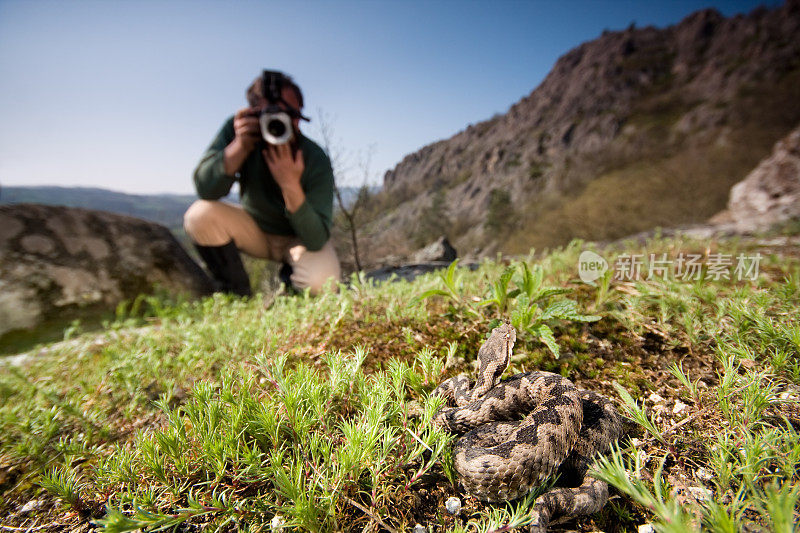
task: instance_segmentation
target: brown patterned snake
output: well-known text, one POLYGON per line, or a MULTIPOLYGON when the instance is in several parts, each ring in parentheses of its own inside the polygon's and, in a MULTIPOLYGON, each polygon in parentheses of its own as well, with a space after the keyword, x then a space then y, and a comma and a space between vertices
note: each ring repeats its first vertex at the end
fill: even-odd
POLYGON ((466 491, 479 499, 492 502, 510 500, 526 495, 532 489, 545 483, 552 474, 559 474, 557 486, 539 497, 533 505, 539 519, 532 525, 532 531, 545 531, 551 517, 558 515, 571 516, 590 514, 600 510, 608 497, 608 484, 585 475, 595 454, 605 452, 621 433, 621 421, 617 410, 610 400, 594 392, 576 389, 573 383, 557 374, 535 371, 515 375, 498 383, 509 363, 517 332, 506 323, 495 329, 479 350, 478 357, 480 365, 477 383, 473 384, 464 374, 444 381, 432 392, 447 399, 451 407, 443 407, 434 415, 434 423, 461 436, 454 446, 454 466, 466 491))

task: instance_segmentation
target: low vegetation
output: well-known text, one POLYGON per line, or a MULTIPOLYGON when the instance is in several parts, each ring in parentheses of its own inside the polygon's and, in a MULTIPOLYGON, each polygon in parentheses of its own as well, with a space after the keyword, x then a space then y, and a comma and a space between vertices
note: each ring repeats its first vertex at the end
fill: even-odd
POLYGON ((555 526, 573 530, 634 531, 647 522, 660 531, 791 531, 798 518, 800 449, 798 395, 800 380, 800 262, 798 249, 783 242, 654 240, 641 247, 631 243, 599 252, 613 268, 590 284, 578 280, 579 255, 588 247, 579 242, 551 253, 510 262, 486 261, 473 271, 459 266, 409 282, 374 283, 355 276, 337 292, 314 298, 305 295, 235 299, 219 295, 199 302, 168 302, 144 297, 133 307, 122 307, 102 334, 82 334, 73 327, 68 341, 47 347, 47 354, 0 368, 0 512, 3 530, 217 530, 404 531, 421 524, 429 531, 508 531, 529 522, 532 498, 501 505, 483 504, 460 491, 451 464, 451 437, 429 423, 440 402, 428 395, 439 382, 460 371, 471 372, 477 349, 494 324, 511 320, 520 333, 509 373, 535 369, 554 371, 614 399, 626 418, 625 438, 592 471, 612 485, 612 498, 600 513, 555 526), (658 258, 691 256, 701 265, 690 278, 661 270, 658 258), (639 279, 615 279, 615 267, 642 253, 639 279), (757 270, 736 270, 738 258, 758 255, 757 270), (450 514, 444 502, 453 495, 462 501, 460 513, 450 514), (721 270, 719 257, 731 259, 721 270))

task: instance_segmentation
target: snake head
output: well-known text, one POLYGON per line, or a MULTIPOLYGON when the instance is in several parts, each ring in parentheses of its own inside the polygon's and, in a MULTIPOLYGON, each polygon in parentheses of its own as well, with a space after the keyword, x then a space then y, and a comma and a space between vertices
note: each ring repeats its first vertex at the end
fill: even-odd
POLYGON ((481 347, 478 352, 479 372, 477 384, 472 393, 472 398, 476 399, 482 396, 497 384, 508 366, 516 339, 516 331, 510 324, 506 323, 493 329, 489 338, 481 347))

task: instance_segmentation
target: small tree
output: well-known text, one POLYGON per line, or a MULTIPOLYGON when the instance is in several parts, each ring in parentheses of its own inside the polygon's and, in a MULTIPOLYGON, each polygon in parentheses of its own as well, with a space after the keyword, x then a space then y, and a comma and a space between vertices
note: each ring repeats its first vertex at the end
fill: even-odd
POLYGON ((428 244, 442 235, 446 235, 451 224, 445 193, 443 189, 438 189, 433 194, 431 198, 430 206, 422 210, 416 224, 416 228, 411 235, 415 246, 420 247, 428 244))
POLYGON ((484 225, 485 229, 494 234, 502 234, 508 232, 515 216, 510 194, 507 190, 495 188, 491 190, 486 218, 484 225))
POLYGON ((334 190, 339 208, 346 220, 352 243, 354 261, 358 272, 362 270, 358 245, 357 226, 357 215, 360 210, 367 202, 369 194, 368 181, 371 174, 371 161, 374 150, 374 144, 369 147, 366 154, 359 157, 357 163, 358 171, 362 178, 362 183, 356 201, 348 208, 343 201, 339 185, 341 176, 347 172, 345 161, 341 149, 334 145, 334 134, 328 117, 321 110, 317 113, 319 127, 324 149, 330 158, 334 175, 334 190))

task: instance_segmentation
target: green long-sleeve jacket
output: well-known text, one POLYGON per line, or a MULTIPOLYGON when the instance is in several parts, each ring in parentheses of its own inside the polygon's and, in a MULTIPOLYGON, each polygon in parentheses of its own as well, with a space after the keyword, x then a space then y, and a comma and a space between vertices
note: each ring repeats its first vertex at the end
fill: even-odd
POLYGON ((332 220, 334 180, 330 160, 321 147, 303 135, 299 135, 299 147, 302 152, 305 168, 301 178, 301 184, 307 199, 294 214, 287 211, 281 190, 272 176, 260 150, 256 149, 247 158, 236 176, 225 175, 224 166, 224 149, 235 138, 232 116, 225 123, 203 156, 194 173, 195 185, 199 198, 209 200, 216 200, 226 196, 237 178, 240 184, 240 197, 242 206, 254 219, 259 227, 267 233, 279 235, 296 235, 309 251, 317 251, 329 240, 332 220))

